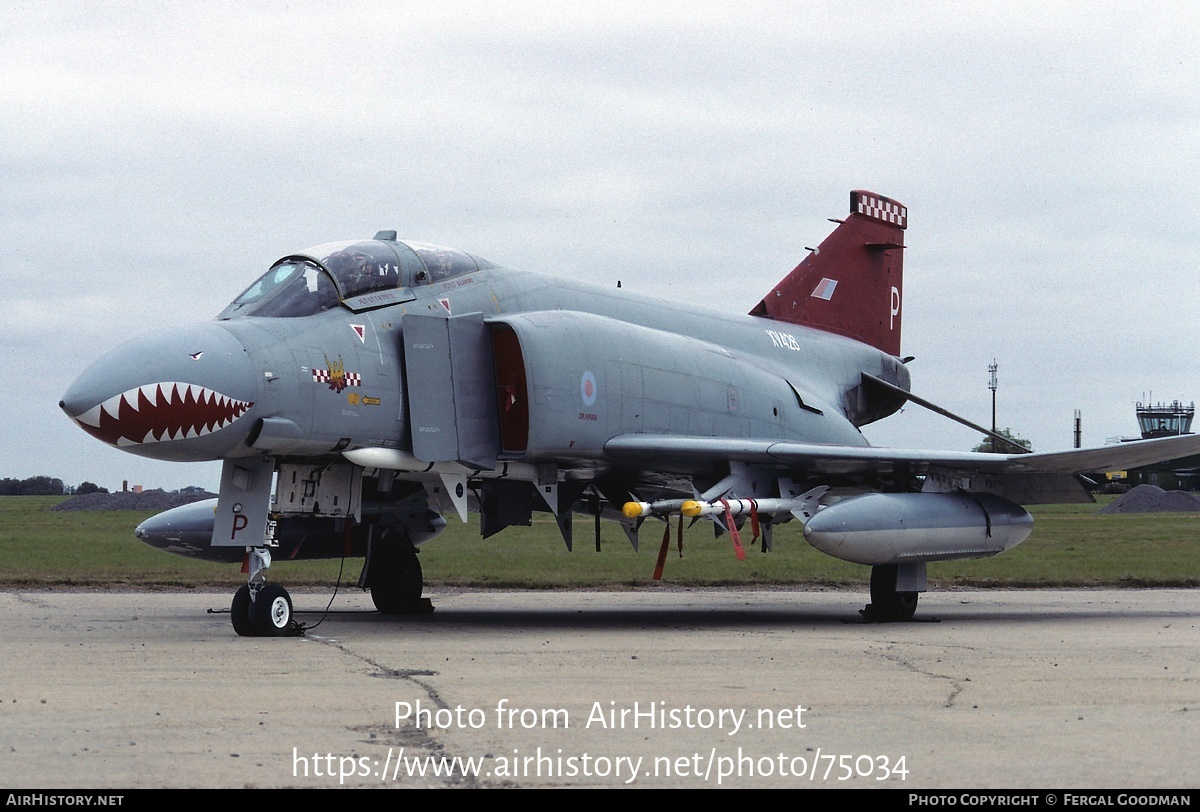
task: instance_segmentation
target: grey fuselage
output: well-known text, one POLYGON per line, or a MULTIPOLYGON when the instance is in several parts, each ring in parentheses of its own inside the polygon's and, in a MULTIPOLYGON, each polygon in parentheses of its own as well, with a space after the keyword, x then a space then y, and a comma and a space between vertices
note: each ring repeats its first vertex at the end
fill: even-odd
MULTIPOLYGON (((341 303, 304 316, 238 315, 233 304, 218 321, 145 335, 107 354, 74 382, 62 407, 92 434, 135 454, 180 461, 225 459, 269 453, 281 458, 338 458, 343 451, 367 447, 414 450, 413 427, 406 394, 404 328, 406 317, 480 314, 488 326, 502 325, 516 333, 527 376, 528 434, 520 448, 499 448, 499 458, 554 462, 562 469, 596 467, 608 438, 629 433, 662 433, 704 437, 784 439, 849 446, 867 445, 857 427, 895 409, 865 403, 863 372, 909 387, 907 371, 894 356, 859 342, 826 332, 754 316, 726 314, 617 288, 603 287, 481 263, 481 268, 430 282, 409 278, 383 295, 340 296, 341 303)), ((294 257, 312 261, 322 253, 316 249, 294 257)), ((405 243, 367 242, 378 250, 405 243)))
POLYGON ((288 381, 262 381, 258 398, 265 411, 298 424, 306 442, 282 450, 310 454, 328 451, 349 438, 349 446, 406 446, 410 433, 400 381, 403 317, 412 313, 445 314, 440 298, 449 300, 453 313, 481 312, 538 333, 544 325, 548 340, 544 345, 523 341, 527 364, 538 353, 531 402, 531 444, 524 456, 529 460, 595 457, 610 436, 643 431, 709 436, 792 438, 844 445, 866 444, 841 407, 847 393, 860 383, 863 368, 878 375, 888 360, 878 351, 838 337, 749 317, 683 309, 621 289, 605 289, 553 280, 534 274, 499 269, 485 271, 420 292, 414 301, 359 314, 332 311, 302 320, 236 319, 220 323, 266 364, 298 372, 288 381), (361 386, 336 398, 305 375, 336 353, 345 370, 362 376, 361 386), (588 372, 596 379, 594 400, 581 393, 581 383, 588 372), (810 408, 802 408, 787 386, 790 381, 810 408), (778 382, 767 392, 758 385, 762 377, 778 382), (359 342, 353 325, 362 325, 365 337, 359 342), (378 398, 378 404, 366 405, 363 398, 378 398))

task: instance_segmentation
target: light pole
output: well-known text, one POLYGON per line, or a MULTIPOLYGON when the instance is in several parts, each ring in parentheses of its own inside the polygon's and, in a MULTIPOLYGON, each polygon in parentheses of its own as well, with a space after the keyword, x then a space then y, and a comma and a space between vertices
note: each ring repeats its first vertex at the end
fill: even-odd
MULTIPOLYGON (((992 422, 991 427, 994 436, 996 429, 996 404, 997 376, 998 366, 994 357, 993 362, 988 366, 990 376, 988 385, 992 395, 992 422)), ((996 442, 993 436, 990 441, 992 453, 996 453, 996 442)))

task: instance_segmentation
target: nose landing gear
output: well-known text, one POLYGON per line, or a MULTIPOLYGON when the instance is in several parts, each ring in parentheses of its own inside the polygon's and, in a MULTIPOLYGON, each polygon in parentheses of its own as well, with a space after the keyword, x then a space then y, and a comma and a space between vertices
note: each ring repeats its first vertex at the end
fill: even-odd
POLYGON ((239 636, 262 636, 267 637, 302 636, 305 627, 293 619, 293 609, 290 595, 282 585, 265 583, 265 571, 270 565, 270 552, 265 548, 254 548, 249 552, 250 575, 247 585, 242 586, 235 592, 230 609, 232 625, 239 636))

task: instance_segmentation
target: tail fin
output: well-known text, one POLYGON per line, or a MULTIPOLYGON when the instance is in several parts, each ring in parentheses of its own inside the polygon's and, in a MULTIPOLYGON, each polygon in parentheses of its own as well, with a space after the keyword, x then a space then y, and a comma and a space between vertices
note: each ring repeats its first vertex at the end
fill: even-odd
POLYGON ((903 233, 907 226, 907 208, 896 201, 865 191, 851 191, 851 214, 814 250, 753 309, 750 314, 814 328, 856 339, 896 356, 900 353, 903 252, 903 233))

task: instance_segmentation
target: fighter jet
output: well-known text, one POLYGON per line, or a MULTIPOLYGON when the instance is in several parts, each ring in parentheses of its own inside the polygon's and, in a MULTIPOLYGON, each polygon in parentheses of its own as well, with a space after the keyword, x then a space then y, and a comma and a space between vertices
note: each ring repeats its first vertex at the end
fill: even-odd
POLYGON ((859 430, 912 402, 972 425, 912 393, 907 358, 900 355, 907 209, 892 198, 853 190, 848 216, 746 315, 722 313, 638 294, 509 268, 459 250, 399 239, 395 231, 379 231, 373 239, 325 244, 279 259, 211 322, 146 334, 106 354, 73 382, 59 405, 85 432, 126 452, 168 461, 223 460, 219 499, 162 513, 137 528, 139 538, 175 553, 243 563, 248 577, 231 602, 232 623, 238 635, 288 635, 299 631, 287 590, 266 578, 273 559, 365 556, 360 582, 385 614, 427 610, 417 549, 445 528, 444 515, 479 513, 482 536, 530 523, 534 512, 552 513, 569 549, 574 514, 620 522, 634 545, 642 522, 710 521, 744 555, 741 533, 749 527, 769 550, 775 524, 799 520, 806 541, 823 553, 872 567, 868 620, 912 619, 930 561, 994 556, 1022 542, 1033 522, 1023 504, 1091 500, 1081 472, 1119 469, 1200 452, 1200 437, 1186 436, 1056 453, 971 453, 870 447, 859 430))

